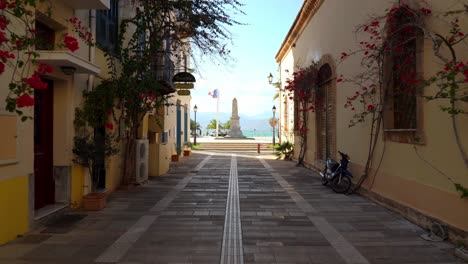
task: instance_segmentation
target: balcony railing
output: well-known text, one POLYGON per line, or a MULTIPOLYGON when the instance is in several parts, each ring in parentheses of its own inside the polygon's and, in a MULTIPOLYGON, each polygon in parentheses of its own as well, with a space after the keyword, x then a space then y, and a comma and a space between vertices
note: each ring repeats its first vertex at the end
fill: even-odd
POLYGON ((156 77, 157 80, 164 88, 168 89, 164 91, 163 90, 163 94, 168 94, 176 91, 173 87, 172 77, 173 77, 175 72, 175 68, 174 64, 171 59, 170 54, 165 52, 161 52, 160 55, 155 64, 154 70, 156 77))

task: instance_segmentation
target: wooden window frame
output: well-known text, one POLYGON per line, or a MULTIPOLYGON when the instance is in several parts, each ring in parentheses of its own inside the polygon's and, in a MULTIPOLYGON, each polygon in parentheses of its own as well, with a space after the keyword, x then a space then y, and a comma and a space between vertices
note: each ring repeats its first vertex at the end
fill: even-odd
MULTIPOLYGON (((384 62, 384 80, 386 96, 386 100, 384 103, 383 121, 384 140, 398 143, 417 144, 425 144, 425 139, 423 129, 423 98, 419 95, 415 88, 415 112, 414 116, 416 120, 415 123, 415 127, 394 127, 395 112, 393 111, 394 103, 392 94, 394 87, 394 82, 389 78, 393 78, 392 72, 393 58, 386 58, 384 62)), ((415 63, 416 79, 423 79, 424 37, 424 36, 421 32, 417 37, 415 41, 415 63)))
POLYGON ((105 49, 111 52, 115 52, 118 43, 119 13, 119 0, 110 0, 110 10, 97 10, 96 15, 96 43, 100 48, 105 49))

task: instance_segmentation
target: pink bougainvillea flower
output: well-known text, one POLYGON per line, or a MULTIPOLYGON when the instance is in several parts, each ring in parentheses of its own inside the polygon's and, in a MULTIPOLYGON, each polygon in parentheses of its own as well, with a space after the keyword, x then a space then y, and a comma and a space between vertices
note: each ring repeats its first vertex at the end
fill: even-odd
POLYGON ((32 88, 38 90, 43 90, 47 88, 47 83, 42 82, 41 78, 36 74, 33 74, 31 77, 25 80, 26 84, 27 84, 32 88))
POLYGON ((370 103, 367 107, 367 111, 374 111, 375 110, 375 106, 371 104, 370 103))
POLYGON ((79 45, 77 39, 74 37, 66 34, 64 38, 64 43, 65 45, 70 51, 74 52, 79 49, 79 45))
POLYGON ((339 78, 335 81, 338 82, 342 82, 343 80, 343 78, 339 78))
POLYGON ((431 15, 432 11, 429 9, 423 7, 423 8, 420 9, 421 12, 426 15, 431 15))
POLYGON ((38 70, 39 73, 44 74, 49 74, 54 72, 54 68, 49 65, 50 64, 44 63, 39 63, 38 70))
POLYGON ((112 130, 113 130, 114 126, 113 127, 113 123, 106 123, 105 126, 107 129, 112 130))
POLYGON ((16 103, 18 108, 33 106, 35 102, 34 99, 29 94, 25 93, 24 94, 17 98, 16 99, 16 103))
POLYGON ((8 58, 9 59, 14 59, 15 57, 16 56, 12 53, 7 52, 9 51, 4 50, 0 50, 0 59, 2 62, 6 62, 8 58))
POLYGON ((9 23, 9 22, 5 17, 1 16, 0 17, 0 28, 1 30, 5 30, 9 23))
POLYGON ((341 55, 340 59, 342 59, 348 56, 348 54, 344 52, 342 52, 341 55))

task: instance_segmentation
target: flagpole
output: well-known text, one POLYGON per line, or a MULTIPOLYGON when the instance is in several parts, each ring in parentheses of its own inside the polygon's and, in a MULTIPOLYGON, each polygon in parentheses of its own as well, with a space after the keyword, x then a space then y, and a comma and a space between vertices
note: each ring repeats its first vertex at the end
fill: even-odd
POLYGON ((218 87, 217 92, 217 98, 216 96, 217 102, 216 119, 216 127, 215 136, 218 137, 219 125, 219 102, 220 94, 220 90, 218 87))

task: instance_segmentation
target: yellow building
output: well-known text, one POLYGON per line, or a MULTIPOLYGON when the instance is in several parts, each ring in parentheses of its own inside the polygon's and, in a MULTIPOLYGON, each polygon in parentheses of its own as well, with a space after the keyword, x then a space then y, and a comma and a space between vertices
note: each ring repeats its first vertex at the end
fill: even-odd
MULTIPOLYGON (((48 85, 47 89, 34 92, 35 106, 27 109, 24 114, 33 116, 34 120, 21 121, 15 114, 6 112, 4 99, 7 95, 8 89, 4 89, 8 84, 12 69, 7 67, 6 72, 0 77, 0 81, 3 87, 0 91, 0 122, 3 128, 0 134, 0 143, 2 147, 0 153, 0 212, 1 218, 0 245, 28 231, 36 223, 48 215, 78 202, 83 194, 83 171, 73 164, 73 141, 74 131, 73 124, 75 107, 80 106, 82 91, 89 88, 88 83, 96 75, 100 73, 100 67, 94 63, 94 48, 90 48, 83 42, 79 42, 80 49, 72 53, 63 46, 63 36, 67 34, 74 35, 73 29, 68 19, 77 16, 87 27, 91 21, 91 10, 109 8, 109 0, 81 1, 58 1, 40 2, 34 11, 36 38, 45 40, 36 46, 36 51, 39 55, 37 61, 47 63, 55 69, 54 73, 41 77, 48 85)), ((22 27, 16 21, 11 19, 12 26, 22 27)))
MULTIPOLYGON (((37 61, 51 65, 56 70, 50 75, 41 75, 42 80, 48 84, 48 88, 40 91, 36 90, 34 95, 35 105, 26 109, 25 114, 35 118, 22 122, 16 114, 5 111, 4 99, 0 100, 0 123, 2 127, 0 134, 0 230, 0 245, 27 232, 49 216, 63 209, 81 207, 83 196, 90 192, 92 183, 88 170, 74 163, 73 149, 75 132, 74 121, 76 108, 82 106, 84 90, 90 91, 103 80, 110 78, 107 61, 104 55, 104 48, 112 50, 117 42, 118 25, 123 19, 132 17, 137 9, 126 1, 112 0, 68 1, 60 0, 39 2, 34 12, 36 37, 45 41, 35 46, 35 50, 39 55, 37 61), (78 19, 82 28, 95 36, 96 46, 90 46, 77 36, 69 19, 74 17, 78 19), (73 52, 67 49, 63 42, 65 34, 74 36, 78 39, 79 49, 73 52)), ((167 92, 161 95, 168 96, 166 105, 147 115, 141 125, 138 143, 145 145, 150 149, 142 161, 146 166, 146 171, 137 166, 137 174, 144 175, 142 179, 137 177, 135 181, 144 181, 149 176, 159 176, 168 171, 172 154, 176 153, 176 145, 181 146, 188 141, 190 118, 190 96, 177 96, 171 79, 175 73, 187 70, 189 61, 186 49, 180 48, 179 60, 165 55, 157 69, 160 80, 166 87, 167 92)), ((123 151, 105 161, 101 169, 102 175, 96 187, 111 193, 122 183, 122 163, 123 151)), ((7 67, 4 74, 0 75, 0 97, 5 99, 8 93, 7 88, 13 69, 7 67)), ((13 18, 12 26, 22 27, 20 24, 16 25, 13 18)), ((35 73, 32 66, 29 75, 35 73)), ((103 133, 95 130, 94 133, 103 133)))
MULTIPOLYGON (((319 72, 327 75, 318 85, 316 92, 326 99, 316 106, 316 111, 308 113, 308 142, 305 157, 305 165, 322 170, 327 157, 338 158, 338 150, 347 153, 351 158, 350 168, 357 183, 363 173, 367 159, 370 136, 370 121, 351 127, 347 127, 354 113, 344 106, 356 91, 350 82, 337 82, 337 78, 348 78, 364 71, 358 56, 350 57, 338 65, 342 53, 360 49, 359 37, 356 33, 357 26, 367 23, 371 14, 383 15, 401 1, 367 0, 350 1, 340 0, 305 0, 302 7, 276 56, 279 67, 280 80, 283 89, 291 73, 299 67, 309 66, 313 61, 318 62, 319 72)), ((361 192, 375 200, 401 213, 411 220, 429 228, 434 221, 447 225, 450 231, 450 238, 454 240, 463 239, 467 242, 468 233, 468 199, 460 197, 452 182, 447 177, 468 188, 468 170, 462 158, 455 138, 450 115, 440 110, 441 101, 428 101, 418 97, 416 101, 414 126, 404 130, 392 125, 396 122, 392 117, 384 116, 384 126, 378 139, 370 173, 362 185, 361 192)), ((427 79, 441 69, 442 64, 433 53, 431 37, 418 38, 416 54, 416 74, 423 79, 427 79)), ((442 13, 451 10, 464 10, 462 4, 457 0, 439 1, 426 1, 432 13, 424 18, 425 24, 437 32, 450 32, 449 18, 441 19, 442 13)), ((286 139, 286 133, 294 130, 295 113, 296 106, 285 96, 280 96, 280 128, 282 140, 286 139)), ((462 148, 468 150, 468 120, 466 115, 457 115, 456 120, 462 148)), ((466 13, 460 12, 459 25, 463 33, 468 27, 466 13)), ((458 50, 458 61, 467 61, 466 45, 458 50)), ((420 6, 412 1, 407 1, 411 8, 418 10, 427 6, 420 6)), ((431 95, 436 88, 434 84, 424 91, 425 95, 431 95)), ((296 130, 295 151, 299 148, 296 130)), ((460 102, 459 106, 467 110, 466 105, 460 102)))

